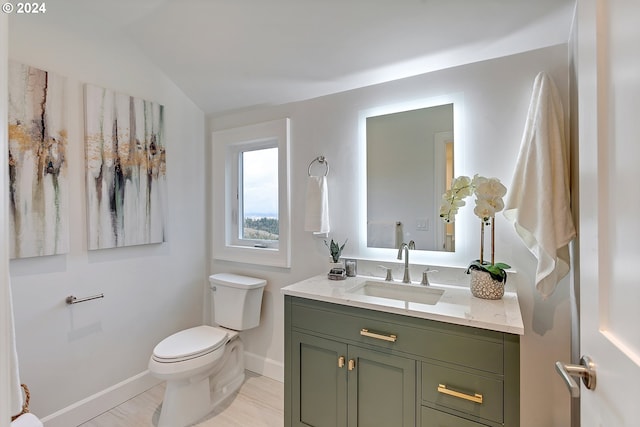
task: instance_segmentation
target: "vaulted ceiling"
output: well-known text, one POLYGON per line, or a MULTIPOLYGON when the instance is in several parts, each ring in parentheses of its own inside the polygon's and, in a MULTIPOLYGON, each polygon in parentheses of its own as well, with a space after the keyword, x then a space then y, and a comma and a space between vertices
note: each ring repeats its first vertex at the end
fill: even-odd
POLYGON ((50 6, 60 16, 64 14, 114 29, 136 45, 206 113, 215 115, 231 111, 302 100, 463 64, 567 42, 576 0, 80 0, 58 0, 50 6))

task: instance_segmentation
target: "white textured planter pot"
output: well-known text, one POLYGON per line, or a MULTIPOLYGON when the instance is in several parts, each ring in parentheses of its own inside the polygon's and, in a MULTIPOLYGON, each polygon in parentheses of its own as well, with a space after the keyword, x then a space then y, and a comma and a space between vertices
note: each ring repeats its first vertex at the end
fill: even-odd
POLYGON ((493 279, 489 273, 485 271, 471 269, 470 274, 471 274, 470 287, 472 295, 478 298, 493 300, 497 300, 503 297, 505 290, 504 282, 493 279))
POLYGON ((344 263, 341 261, 334 263, 330 257, 329 266, 330 271, 333 268, 344 268, 344 263))

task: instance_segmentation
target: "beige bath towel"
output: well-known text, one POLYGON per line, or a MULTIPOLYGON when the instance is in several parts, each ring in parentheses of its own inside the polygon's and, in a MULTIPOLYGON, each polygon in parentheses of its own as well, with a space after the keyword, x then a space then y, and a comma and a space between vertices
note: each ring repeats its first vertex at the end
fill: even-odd
POLYGON ((569 167, 568 149, 565 138, 563 109, 558 91, 552 79, 545 73, 541 72, 536 77, 522 141, 513 179, 505 204, 504 216, 513 223, 519 236, 538 261, 535 280, 537 289, 544 298, 553 293, 558 283, 569 271, 569 257, 568 244, 574 237, 576 233, 570 208, 569 167))

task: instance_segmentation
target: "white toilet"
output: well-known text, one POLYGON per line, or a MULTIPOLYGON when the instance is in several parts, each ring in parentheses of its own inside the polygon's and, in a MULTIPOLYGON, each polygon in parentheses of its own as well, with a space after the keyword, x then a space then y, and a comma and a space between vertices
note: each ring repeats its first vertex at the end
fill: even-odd
POLYGON ((156 377, 167 381, 158 427, 181 427, 189 425, 200 419, 212 411, 216 405, 236 391, 244 380, 244 369, 243 346, 237 331, 254 328, 259 325, 263 290, 266 284, 266 280, 232 274, 223 273, 209 276, 212 295, 213 317, 217 326, 202 325, 178 332, 163 340, 155 347, 148 366, 151 373, 156 377))

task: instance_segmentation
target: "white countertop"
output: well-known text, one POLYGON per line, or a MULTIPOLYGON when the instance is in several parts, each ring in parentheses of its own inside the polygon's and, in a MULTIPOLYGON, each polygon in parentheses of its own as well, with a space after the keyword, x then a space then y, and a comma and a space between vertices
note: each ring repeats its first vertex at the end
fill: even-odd
POLYGON ((286 295, 397 314, 439 321, 520 335, 524 335, 524 327, 516 292, 506 292, 502 300, 486 300, 477 298, 472 295, 468 287, 432 284, 431 288, 444 290, 443 294, 435 305, 431 305, 351 293, 347 292, 362 285, 367 280, 381 281, 379 278, 363 277, 346 278, 345 280, 330 280, 323 274, 282 288, 281 292, 286 295))

